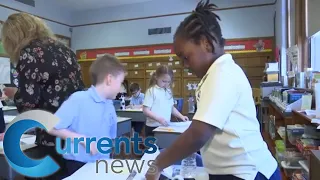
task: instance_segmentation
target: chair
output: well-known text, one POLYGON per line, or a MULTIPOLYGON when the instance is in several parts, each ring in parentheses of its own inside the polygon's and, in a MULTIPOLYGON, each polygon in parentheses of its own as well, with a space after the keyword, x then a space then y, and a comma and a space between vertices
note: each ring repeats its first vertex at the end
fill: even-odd
MULTIPOLYGON (((196 156, 196 163, 197 167, 203 167, 202 157, 197 153, 196 156)), ((179 162, 175 162, 174 165, 181 165, 181 161, 177 161, 179 162)), ((161 152, 166 149, 161 149, 160 152, 161 152)))

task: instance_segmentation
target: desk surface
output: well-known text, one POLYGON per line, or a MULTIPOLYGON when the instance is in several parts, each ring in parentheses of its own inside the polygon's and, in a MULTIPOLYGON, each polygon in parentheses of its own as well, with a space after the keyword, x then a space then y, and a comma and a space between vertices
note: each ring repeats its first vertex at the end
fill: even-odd
POLYGON ((115 111, 120 112, 138 112, 142 113, 144 111, 141 109, 127 109, 123 110, 119 109, 115 111))
MULTIPOLYGON (((28 135, 24 134, 23 136, 22 134, 21 140, 21 144, 20 146, 22 151, 32 148, 36 146, 35 144, 36 136, 34 135, 28 135)), ((3 149, 3 141, 0 141, 0 156, 4 154, 3 149)))
POLYGON ((131 120, 131 118, 127 117, 118 117, 118 123, 121 123, 122 122, 131 120))
MULTIPOLYGON (((113 179, 127 179, 133 169, 137 172, 138 179, 143 179, 143 178, 149 167, 148 164, 148 160, 145 161, 141 160, 123 160, 109 159, 111 160, 106 160, 106 163, 102 162, 98 165, 98 169, 97 170, 96 163, 88 163, 86 164, 72 175, 64 179, 65 180, 82 179, 94 179, 98 180, 113 179), (140 171, 137 171, 139 167, 140 171), (112 165, 113 161, 115 163, 112 165)), ((196 172, 198 174, 206 173, 205 169, 202 167, 197 167, 196 172)), ((179 168, 182 166, 171 166, 171 168, 179 168)))
POLYGON ((14 106, 3 106, 2 110, 5 111, 16 110, 18 109, 14 106))
POLYGON ((188 129, 191 124, 192 121, 189 121, 185 122, 171 122, 170 121, 169 126, 165 127, 166 126, 160 126, 153 130, 153 132, 157 132, 174 133, 182 133, 186 130, 188 129))

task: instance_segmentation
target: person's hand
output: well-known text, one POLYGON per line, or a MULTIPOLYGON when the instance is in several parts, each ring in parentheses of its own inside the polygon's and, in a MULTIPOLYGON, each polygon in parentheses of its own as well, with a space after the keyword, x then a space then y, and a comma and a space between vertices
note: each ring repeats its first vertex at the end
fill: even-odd
POLYGON ((4 137, 4 133, 0 133, 0 141, 3 141, 4 137))
POLYGON ((183 121, 189 121, 189 118, 187 116, 183 116, 179 118, 183 121))
POLYGON ((90 151, 91 155, 96 155, 98 153, 97 144, 96 142, 91 142, 90 145, 90 151))
POLYGON ((15 95, 18 90, 18 88, 14 87, 5 87, 3 90, 5 95, 10 99, 13 99, 15 95))
POLYGON ((152 166, 150 166, 145 176, 146 180, 159 180, 161 173, 161 172, 153 162, 152 166))
MULTIPOLYGON (((96 142, 92 141, 91 143, 90 141, 90 147, 89 145, 90 150, 90 154, 93 155, 97 154, 98 153, 97 146, 96 142)), ((86 150, 87 148, 87 143, 85 141, 81 141, 81 143, 85 148, 86 150)))
POLYGON ((168 126, 168 125, 167 121, 163 118, 159 118, 158 120, 160 124, 164 126, 168 126))
POLYGON ((145 177, 146 179, 147 180, 159 180, 161 173, 157 172, 158 173, 147 173, 145 177))
POLYGON ((133 109, 133 105, 129 105, 125 108, 129 109, 133 109))

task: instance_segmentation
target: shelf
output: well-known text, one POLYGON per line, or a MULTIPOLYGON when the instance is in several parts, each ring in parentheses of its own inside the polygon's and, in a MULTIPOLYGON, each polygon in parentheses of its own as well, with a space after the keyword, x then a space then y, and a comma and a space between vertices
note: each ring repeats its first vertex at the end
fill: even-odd
POLYGON ((292 121, 296 124, 305 124, 310 125, 319 126, 320 124, 315 124, 311 123, 311 122, 314 117, 306 115, 304 112, 293 111, 294 121, 292 121))

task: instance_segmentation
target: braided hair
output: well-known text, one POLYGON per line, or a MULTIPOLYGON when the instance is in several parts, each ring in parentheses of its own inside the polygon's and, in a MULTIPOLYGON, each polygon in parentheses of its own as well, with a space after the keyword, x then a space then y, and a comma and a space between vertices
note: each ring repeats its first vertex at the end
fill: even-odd
POLYGON ((213 42, 214 41, 222 47, 224 46, 225 40, 222 36, 222 34, 220 26, 218 20, 220 20, 220 17, 216 14, 211 11, 218 9, 216 8, 218 7, 214 4, 209 4, 210 0, 206 0, 206 2, 203 2, 203 0, 201 0, 198 4, 196 8, 192 13, 192 14, 187 17, 181 22, 176 31, 174 37, 181 36, 187 39, 193 40, 198 45, 201 39, 201 38, 206 37, 212 47, 212 50, 214 50, 212 41, 213 42))

